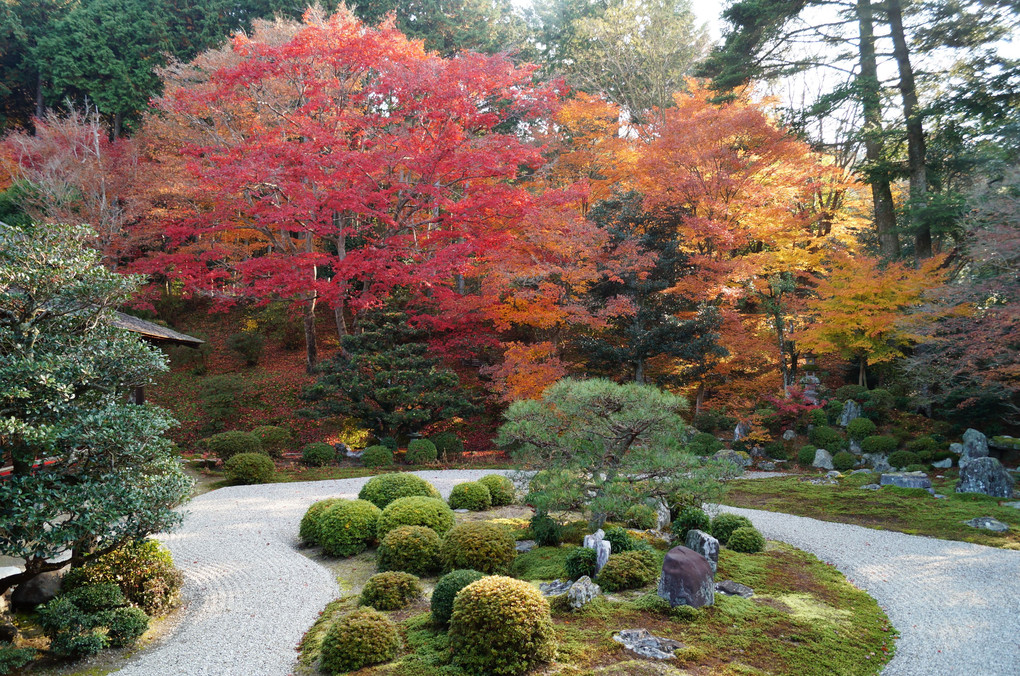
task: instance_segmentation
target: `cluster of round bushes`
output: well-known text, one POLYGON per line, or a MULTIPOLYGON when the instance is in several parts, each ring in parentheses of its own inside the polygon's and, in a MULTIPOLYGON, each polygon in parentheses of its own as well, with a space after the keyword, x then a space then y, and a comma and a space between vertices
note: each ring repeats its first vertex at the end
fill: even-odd
POLYGON ((212 435, 203 441, 205 445, 211 453, 225 461, 234 456, 243 453, 265 453, 260 439, 252 433, 235 430, 231 430, 212 435))
POLYGON ((438 626, 443 627, 448 626, 452 614, 455 597, 463 588, 476 581, 486 576, 479 571, 468 569, 457 569, 446 574, 437 582, 431 597, 430 606, 433 622, 438 626))
POLYGON ((722 544, 735 551, 746 553, 756 553, 764 550, 765 544, 764 537, 754 527, 750 520, 745 517, 729 513, 721 513, 713 519, 711 525, 711 534, 722 544))
POLYGON ((440 499, 441 495, 437 489, 425 480, 413 474, 405 473, 393 473, 373 477, 362 488, 358 495, 359 499, 368 500, 381 509, 385 509, 390 503, 399 498, 419 496, 440 499))
POLYGON ((842 449, 845 443, 845 441, 842 436, 835 428, 828 426, 818 426, 811 430, 809 434, 809 439, 813 445, 819 448, 823 448, 832 452, 842 449))
POLYGON ((150 615, 159 616, 168 612, 179 600, 183 577, 174 565, 171 554, 163 545, 153 540, 142 540, 130 543, 83 566, 69 570, 63 578, 61 583, 63 591, 71 591, 86 586, 110 583, 117 584, 129 603, 140 608, 150 615))
POLYGON ((498 474, 492 474, 484 476, 478 482, 486 487, 490 494, 492 506, 496 507, 505 506, 513 504, 516 498, 516 492, 512 481, 504 475, 498 474))

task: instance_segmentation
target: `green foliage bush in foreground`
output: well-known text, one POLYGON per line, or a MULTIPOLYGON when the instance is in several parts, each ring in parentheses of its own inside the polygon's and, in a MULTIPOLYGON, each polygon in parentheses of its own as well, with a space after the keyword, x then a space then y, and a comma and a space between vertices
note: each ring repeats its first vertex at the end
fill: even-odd
POLYGON ((437 583, 431 597, 430 606, 433 622, 438 626, 443 627, 448 625, 452 614, 455 597, 463 588, 476 581, 486 576, 481 572, 468 569, 458 569, 445 574, 437 583))
POLYGON ((401 645, 397 627, 387 616, 371 608, 361 608, 339 619, 330 627, 323 640, 321 648, 321 669, 329 674, 339 674, 357 670, 364 667, 389 661, 395 657, 401 645))
POLYGON ((757 553, 763 551, 765 547, 765 539, 758 530, 753 527, 747 526, 743 526, 734 530, 730 535, 727 543, 727 547, 735 551, 745 553, 757 553))
POLYGON ((371 606, 378 610, 389 611, 401 609, 422 597, 424 590, 418 577, 409 573, 398 571, 389 571, 376 574, 369 578, 364 587, 359 600, 360 605, 371 606))
POLYGON ((449 502, 451 509, 467 509, 471 511, 486 511, 492 506, 491 494, 484 484, 477 482, 464 482, 454 486, 450 495, 449 502))
POLYGON ((434 443, 426 439, 414 439, 409 442, 406 454, 404 459, 407 464, 417 465, 435 462, 438 456, 438 452, 434 443))
POLYGON ((737 529, 743 527, 753 527, 751 521, 745 517, 730 513, 721 513, 712 520, 711 527, 711 533, 721 544, 726 545, 731 534, 737 529))
POLYGON ((842 472, 852 469, 857 463, 857 457, 853 454, 847 451, 840 451, 833 455, 832 461, 834 469, 838 470, 842 472))
POLYGON ((430 528, 442 537, 454 524, 454 515, 451 509, 442 499, 418 496, 411 496, 397 499, 390 503, 383 511, 379 519, 378 534, 380 538, 384 537, 388 532, 399 526, 408 525, 424 526, 430 528))
POLYGON ((701 530, 709 533, 711 525, 710 517, 702 509, 688 506, 683 508, 671 524, 671 532, 679 539, 681 543, 685 541, 687 533, 691 530, 701 530))
POLYGON ((658 524, 658 514, 656 510, 646 505, 638 504, 629 508, 624 515, 624 519, 628 526, 640 530, 648 530, 655 529, 658 524))
POLYGON ((444 538, 441 548, 441 557, 446 570, 471 569, 490 574, 502 574, 507 572, 516 555, 516 543, 505 526, 488 522, 469 522, 456 525, 444 538))
POLYGON ((374 504, 364 500, 337 500, 336 504, 331 505, 320 518, 318 527, 319 543, 325 553, 331 556, 353 556, 365 550, 371 542, 375 540, 381 512, 374 504))
POLYGON ((380 571, 401 571, 421 576, 427 576, 437 573, 441 567, 440 550, 441 542, 437 533, 430 528, 419 526, 400 526, 387 533, 380 543, 377 554, 377 565, 380 571))
POLYGON ((526 582, 503 576, 489 576, 472 583, 460 591, 455 598, 449 633, 454 664, 473 676, 522 674, 537 665, 553 659, 555 655, 555 634, 551 619, 549 605, 539 590, 526 582))
POLYGON ((320 537, 319 526, 322 517, 329 508, 338 503, 342 499, 336 498, 330 498, 315 502, 308 509, 300 522, 299 531, 299 537, 306 543, 314 545, 320 544, 320 537))
POLYGON ((373 503, 381 509, 385 509, 390 503, 399 498, 417 496, 441 499, 440 493, 432 484, 416 475, 408 473, 391 473, 377 476, 372 478, 362 487, 358 497, 373 503))
POLYGON ((384 467, 392 465, 394 462, 392 450, 382 445, 373 445, 363 450, 361 457, 361 461, 365 467, 384 467))
POLYGON ((660 571, 655 555, 649 551, 626 551, 618 554, 611 554, 607 562, 600 572, 596 580, 603 590, 609 592, 639 588, 650 584, 656 580, 660 571))
POLYGON ((322 442, 313 442, 305 445, 302 449, 302 461, 311 466, 326 466, 333 462, 336 458, 336 451, 334 447, 329 444, 322 442))
POLYGON ((252 435, 259 439, 262 449, 272 457, 279 458, 284 451, 288 450, 293 442, 293 437, 289 429, 279 426, 267 425, 254 428, 251 432, 252 435))
POLYGON ((513 482, 506 476, 499 474, 492 474, 484 476, 477 481, 484 485, 489 491, 493 507, 507 506, 513 504, 516 498, 516 492, 513 482))
POLYGON ((864 453, 880 453, 884 454, 891 453, 896 450, 898 443, 894 437, 883 435, 873 435, 862 439, 861 446, 864 453))
POLYGON ((183 577, 175 567, 170 552, 161 544, 153 540, 144 540, 130 543, 119 549, 105 555, 82 567, 69 570, 62 580, 62 591, 70 592, 80 587, 105 583, 114 583, 118 585, 129 602, 141 608, 150 615, 159 616, 168 612, 178 601, 183 577))
POLYGON ((0 675, 5 675, 28 664, 34 660, 36 652, 34 648, 16 648, 8 646, 0 646, 0 675))
POLYGON ((228 482, 237 485, 249 485, 269 483, 275 479, 276 469, 273 459, 263 453, 240 453, 229 458, 224 465, 225 475, 228 482))
POLYGON ((72 591, 61 595, 39 608, 38 621, 44 632, 50 639, 50 651, 61 657, 70 658, 86 657, 97 653, 107 647, 123 647, 133 644, 148 628, 149 617, 142 609, 125 607, 127 600, 116 583, 101 583, 77 587, 72 591))
POLYGON ((917 454, 909 451, 904 450, 890 453, 888 457, 888 461, 891 466, 898 469, 905 469, 913 465, 920 465, 920 459, 917 454))
POLYGON ((597 560, 597 555, 594 549, 583 547, 577 547, 569 552, 565 559, 564 565, 569 579, 576 580, 586 575, 593 578, 596 574, 597 560))
POLYGON ((817 449, 814 445, 803 445, 798 452, 797 457, 798 464, 804 467, 809 467, 813 464, 817 449))

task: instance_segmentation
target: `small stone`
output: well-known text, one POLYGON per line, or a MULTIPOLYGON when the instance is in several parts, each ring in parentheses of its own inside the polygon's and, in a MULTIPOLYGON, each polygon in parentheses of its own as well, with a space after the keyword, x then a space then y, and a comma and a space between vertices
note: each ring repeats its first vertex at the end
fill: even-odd
POLYGON ((843 477, 842 473, 836 470, 832 470, 826 473, 826 477, 833 479, 839 479, 843 477))
POLYGON ((812 463, 813 467, 829 470, 833 470, 834 468, 832 461, 832 455, 825 449, 820 448, 816 450, 814 459, 812 463))
POLYGON ((947 497, 946 495, 937 493, 933 493, 933 497, 937 499, 946 499, 947 497))
POLYGON ((951 457, 948 457, 940 461, 935 462, 931 463, 933 468, 942 469, 947 469, 952 467, 953 461, 951 457))
POLYGON ((886 454, 872 453, 874 454, 863 454, 862 457, 866 464, 869 464, 872 468, 874 472, 891 472, 893 469, 889 463, 886 454))
POLYGON ((877 491, 882 487, 878 484, 873 484, 867 484, 860 487, 861 490, 870 490, 877 491))
POLYGON ((470 510, 463 508, 459 508, 461 509, 457 509, 451 510, 455 513, 461 514, 465 514, 470 512, 470 510))
POLYGON ((522 540, 516 542, 516 551, 519 553, 526 553, 532 550, 538 543, 534 540, 522 540))
POLYGON ((763 461, 759 462, 758 469, 761 471, 775 471, 776 467, 775 463, 770 461, 763 461))
POLYGON ((922 472, 896 472, 882 474, 880 480, 880 485, 892 485, 904 488, 919 488, 928 490, 932 489, 931 480, 922 472))
POLYGON ((733 596, 740 596, 744 598, 750 598, 754 594, 753 589, 745 585, 729 580, 723 580, 715 584, 716 591, 733 596))
POLYGON ((1009 530, 1009 526, 991 517, 978 517, 966 522, 966 525, 976 528, 983 529, 995 532, 1005 532, 1009 530))
POLYGON ((671 607, 689 605, 696 608, 714 604, 714 574, 706 558, 696 551, 679 545, 668 552, 664 560, 658 587, 658 595, 670 603, 671 607))
POLYGON ((540 583, 539 588, 544 596, 557 596, 568 592, 573 584, 569 581, 556 580, 548 583, 540 583))
POLYGON ((955 491, 961 493, 980 493, 994 497, 1007 498, 1012 498, 1015 481, 1003 467, 998 459, 989 457, 976 457, 964 466, 961 458, 960 478, 955 491))
POLYGON ((783 431, 782 438, 785 441, 792 441, 796 436, 796 432, 791 429, 783 431))
POLYGON ((860 469, 856 469, 851 472, 851 475, 861 474, 864 473, 868 474, 872 473, 872 470, 862 468, 860 469))
POLYGON ((849 451, 856 455, 860 455, 864 452, 858 440, 851 438, 849 441, 849 451))
POLYGON ((602 593, 600 586, 594 583, 589 576, 583 576, 571 585, 567 593, 568 602, 573 609, 577 610, 585 606, 602 593))
POLYGON ((751 448, 750 453, 751 458, 762 458, 766 457, 764 449, 762 446, 756 444, 751 448))
POLYGON ((674 640, 655 636, 645 629, 622 630, 612 637, 614 641, 623 644, 625 648, 643 657, 662 660, 675 658, 674 652, 679 649, 685 647, 682 643, 674 640))
POLYGON ((718 540, 711 535, 701 530, 693 529, 688 531, 685 541, 686 547, 702 555, 710 565, 713 575, 717 572, 719 553, 720 546, 718 540))

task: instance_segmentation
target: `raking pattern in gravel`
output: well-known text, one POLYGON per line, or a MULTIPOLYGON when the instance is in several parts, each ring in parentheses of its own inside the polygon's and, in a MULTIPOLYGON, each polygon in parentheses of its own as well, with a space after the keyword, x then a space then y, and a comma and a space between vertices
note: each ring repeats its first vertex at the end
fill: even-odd
MULTIPOLYGON (((175 633, 116 673, 126 676, 283 676, 291 673, 296 660, 295 647, 325 604, 340 593, 330 573, 296 551, 299 520, 311 502, 328 497, 355 497, 368 478, 227 488, 200 496, 187 505, 188 516, 179 531, 163 538, 185 575, 186 612, 175 633)), ((726 507, 722 509, 748 516, 767 538, 785 541, 837 566, 852 581, 878 599, 900 634, 896 656, 883 673, 888 676, 1020 676, 1020 553, 769 512, 726 507)), ((476 479, 492 471, 455 470, 417 473, 447 495, 454 484, 476 479)))

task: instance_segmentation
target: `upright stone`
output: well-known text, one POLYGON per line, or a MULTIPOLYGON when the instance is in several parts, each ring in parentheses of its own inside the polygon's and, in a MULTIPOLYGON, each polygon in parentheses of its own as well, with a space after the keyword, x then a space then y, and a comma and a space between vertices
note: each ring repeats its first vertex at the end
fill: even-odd
POLYGON ((972 458, 965 467, 961 459, 960 478, 956 488, 957 493, 980 493, 994 497, 1005 498, 1013 497, 1015 481, 1001 464, 998 459, 989 457, 972 458))
POLYGON ((741 421, 736 425, 734 433, 734 441, 739 441, 747 437, 751 430, 751 424, 747 421, 741 421))
POLYGON ((702 555, 708 562, 711 568, 713 575, 717 572, 720 546, 718 540, 709 534, 697 529, 693 529, 687 532, 685 543, 686 547, 702 555))
POLYGON ((571 607, 576 610, 581 609, 602 593, 600 586, 594 583, 588 575, 582 577, 572 584, 567 593, 568 602, 571 607))
POLYGON ((601 570, 608 560, 611 548, 609 541, 605 540, 605 534, 603 530, 599 529, 593 534, 585 536, 583 542, 584 547, 595 550, 597 556, 596 563, 596 574, 601 570))
POLYGON ((838 424, 842 427, 846 427, 854 420, 862 416, 862 411, 861 404, 852 399, 850 399, 845 402, 838 420, 838 424))
POLYGON ((66 567, 59 570, 42 573, 22 583, 14 589, 11 595, 11 607, 16 610, 30 610, 55 598, 60 591, 63 577, 70 567, 66 567))
POLYGON ((679 546, 670 550, 665 557, 658 587, 658 595, 670 603, 671 608, 687 604, 695 608, 714 604, 714 575, 706 558, 697 552, 684 546, 679 546))
POLYGON ((833 471, 834 467, 831 454, 825 449, 816 449, 815 456, 812 465, 814 467, 833 471))
POLYGON ((988 457, 989 453, 988 441, 985 435, 976 429, 968 428, 963 435, 963 451, 959 463, 961 470, 969 464, 974 459, 979 458, 988 457))
POLYGON ((672 520, 671 513, 668 505, 665 500, 659 499, 657 506, 657 530, 662 531, 666 531, 672 520))

